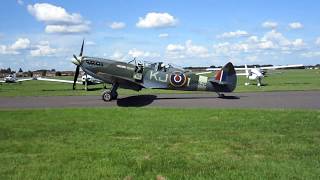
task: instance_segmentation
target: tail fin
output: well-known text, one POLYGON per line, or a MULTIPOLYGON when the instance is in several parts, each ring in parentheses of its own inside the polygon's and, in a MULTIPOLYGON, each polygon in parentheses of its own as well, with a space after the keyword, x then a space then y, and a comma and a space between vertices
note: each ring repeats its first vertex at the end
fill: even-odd
POLYGON ((237 80, 236 72, 232 63, 230 62, 223 67, 223 68, 217 72, 214 80, 211 80, 212 84, 213 84, 215 91, 222 92, 231 92, 236 88, 237 80))

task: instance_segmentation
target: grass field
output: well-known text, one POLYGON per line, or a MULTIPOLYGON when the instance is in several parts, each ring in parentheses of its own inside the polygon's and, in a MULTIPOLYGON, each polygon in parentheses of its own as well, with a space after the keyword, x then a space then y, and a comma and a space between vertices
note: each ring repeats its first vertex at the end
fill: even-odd
MULTIPOLYGON (((272 91, 301 90, 320 90, 320 70, 279 70, 275 71, 269 71, 273 74, 271 74, 262 81, 267 85, 259 87, 254 85, 244 86, 245 80, 243 76, 239 77, 238 85, 235 92, 249 92, 272 91)), ((0 96, 46 96, 69 95, 100 95, 103 90, 101 85, 89 86, 92 91, 83 91, 83 86, 79 84, 77 90, 72 91, 72 85, 70 84, 59 83, 39 81, 30 81, 14 84, 6 84, 0 85, 0 96)), ((139 92, 136 92, 131 90, 119 89, 119 95, 146 94, 153 94, 176 93, 195 93, 193 92, 180 91, 160 90, 155 90, 145 89, 139 92)), ((68 79, 72 79, 72 77, 67 77, 68 79)), ((208 76, 214 76, 212 74, 208 76)), ((196 92, 199 93, 204 93, 202 92, 196 92)))
POLYGON ((320 111, 294 110, 249 110, 187 109, 127 108, 113 108, 109 109, 97 108, 87 109, 47 109, 25 110, 1 110, 0 123, 0 179, 131 179, 154 179, 158 176, 170 179, 315 179, 320 178, 320 111))

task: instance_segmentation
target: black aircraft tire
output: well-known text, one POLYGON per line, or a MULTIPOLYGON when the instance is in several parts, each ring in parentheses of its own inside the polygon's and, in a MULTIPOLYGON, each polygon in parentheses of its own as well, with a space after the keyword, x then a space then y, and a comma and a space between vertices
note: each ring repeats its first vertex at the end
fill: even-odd
POLYGON ((112 98, 111 92, 107 91, 105 92, 103 92, 102 96, 102 100, 103 100, 107 102, 112 101, 113 97, 112 98))

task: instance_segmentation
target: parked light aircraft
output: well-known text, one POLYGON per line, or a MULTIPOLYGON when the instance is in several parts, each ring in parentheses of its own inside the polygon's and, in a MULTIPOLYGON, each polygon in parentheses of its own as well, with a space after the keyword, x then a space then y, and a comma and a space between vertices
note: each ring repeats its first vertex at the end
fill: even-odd
POLYGON ((161 62, 154 63, 142 62, 140 63, 135 60, 128 63, 108 59, 85 56, 83 54, 84 42, 83 40, 79 56, 73 55, 74 59, 72 62, 76 65, 76 69, 74 79, 74 86, 77 82, 80 68, 86 73, 91 76, 104 82, 105 83, 112 84, 112 88, 103 92, 102 97, 103 101, 109 101, 117 99, 118 95, 117 91, 118 87, 123 88, 130 89, 138 91, 144 88, 159 89, 165 89, 189 91, 191 90, 198 91, 212 91, 217 93, 220 97, 224 96, 222 92, 231 92, 236 88, 237 78, 232 62, 228 63, 218 71, 215 77, 202 76, 171 65, 165 65, 161 62))
POLYGON ((16 74, 10 74, 6 76, 6 78, 5 76, 3 80, 0 80, 0 83, 15 83, 25 81, 33 80, 33 78, 18 79, 16 76, 16 74))
POLYGON ((89 75, 86 74, 81 77, 81 81, 78 81, 77 79, 76 83, 73 82, 75 81, 68 80, 56 79, 48 78, 38 77, 34 79, 37 80, 44 81, 55 82, 68 83, 73 84, 73 90, 75 90, 75 84, 82 84, 85 85, 85 90, 88 90, 88 85, 102 84, 101 83, 103 82, 101 81, 100 80, 93 77, 89 75))
MULTIPOLYGON (((261 86, 262 82, 262 80, 265 76, 265 70, 271 70, 287 68, 291 68, 304 67, 304 65, 302 64, 297 64, 293 65, 282 65, 278 66, 260 67, 248 68, 246 64, 244 68, 235 68, 236 71, 245 71, 245 73, 237 73, 237 75, 242 76, 240 75, 246 76, 247 79, 257 81, 257 86, 261 86)), ((205 70, 210 71, 216 71, 220 69, 218 68, 208 68, 205 70)), ((209 73, 211 72, 205 72, 201 73, 197 73, 200 74, 204 74, 209 73)), ((246 81, 245 85, 249 85, 251 83, 247 82, 246 81)))

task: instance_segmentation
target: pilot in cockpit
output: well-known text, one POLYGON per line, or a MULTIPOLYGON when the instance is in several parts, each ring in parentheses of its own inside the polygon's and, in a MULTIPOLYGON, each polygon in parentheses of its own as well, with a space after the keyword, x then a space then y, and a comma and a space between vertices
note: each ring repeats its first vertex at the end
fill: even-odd
POLYGON ((167 68, 167 67, 163 62, 159 62, 158 65, 157 69, 158 71, 162 71, 166 72, 167 68))

